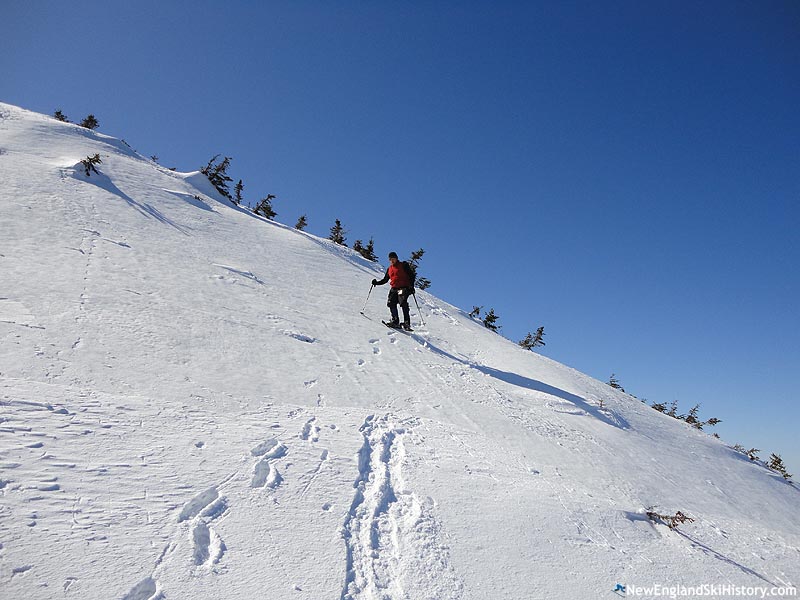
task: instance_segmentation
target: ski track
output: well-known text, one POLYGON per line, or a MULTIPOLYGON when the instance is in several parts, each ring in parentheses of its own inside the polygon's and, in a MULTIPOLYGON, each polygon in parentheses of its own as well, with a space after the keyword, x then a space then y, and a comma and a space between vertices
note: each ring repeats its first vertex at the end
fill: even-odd
POLYGON ((416 596, 415 591, 432 598, 461 598, 462 586, 452 569, 446 549, 437 540, 438 525, 416 496, 407 489, 402 472, 405 456, 404 438, 408 431, 405 427, 394 425, 389 415, 379 418, 369 415, 360 428, 363 438, 363 444, 357 455, 358 469, 354 497, 343 526, 343 535, 346 547, 346 577, 340 600, 369 600, 377 598, 395 600, 416 596))

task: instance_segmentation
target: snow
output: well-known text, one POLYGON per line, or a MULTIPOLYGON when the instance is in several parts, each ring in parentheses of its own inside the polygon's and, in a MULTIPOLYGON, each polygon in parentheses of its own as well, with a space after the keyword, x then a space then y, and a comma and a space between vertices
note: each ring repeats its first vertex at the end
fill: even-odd
POLYGON ((385 287, 374 290, 361 316, 370 282, 383 268, 325 240, 255 216, 219 197, 201 173, 174 173, 138 155, 120 140, 0 103, 0 595, 4 598, 305 598, 374 599, 587 598, 612 594, 617 582, 627 586, 723 584, 764 587, 797 585, 800 575, 799 488, 717 440, 577 371, 520 348, 476 323, 465 312, 423 291, 417 295, 425 327, 412 306, 413 334, 386 329, 385 287), (644 515, 651 506, 664 515, 682 511, 695 520, 672 530, 644 515), (100 153, 99 173, 86 177, 79 160, 100 153))

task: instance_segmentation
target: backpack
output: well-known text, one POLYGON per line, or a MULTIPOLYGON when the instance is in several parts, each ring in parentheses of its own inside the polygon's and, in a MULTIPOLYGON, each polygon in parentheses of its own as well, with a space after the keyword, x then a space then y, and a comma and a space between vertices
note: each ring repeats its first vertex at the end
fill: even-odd
POLYGON ((416 275, 416 269, 410 265, 407 261, 402 261, 402 265, 405 271, 409 278, 410 282, 410 286, 412 289, 415 287, 416 275))

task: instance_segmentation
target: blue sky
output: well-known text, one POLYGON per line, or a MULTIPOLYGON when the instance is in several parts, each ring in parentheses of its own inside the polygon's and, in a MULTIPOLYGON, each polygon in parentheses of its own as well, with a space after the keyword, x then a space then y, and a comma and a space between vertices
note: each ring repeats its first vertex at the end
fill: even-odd
POLYGON ((800 217, 800 4, 792 0, 755 2, 205 2, 5 3, 0 51, 0 100, 45 113, 61 108, 73 121, 94 112, 103 132, 126 139, 136 149, 182 171, 197 169, 218 152, 233 157, 231 176, 244 181, 244 197, 252 202, 274 193, 278 221, 291 224, 307 213, 310 231, 325 236, 337 217, 346 225, 349 243, 374 236, 379 254, 426 249, 421 271, 434 282, 431 292, 467 310, 480 304, 499 313, 503 334, 515 341, 544 324, 547 344, 542 353, 605 381, 613 371, 628 391, 654 402, 678 401, 684 412, 699 401, 702 416, 724 419, 716 429, 727 441, 781 453, 793 473, 800 476, 798 387, 800 383, 799 244, 795 241, 800 217))

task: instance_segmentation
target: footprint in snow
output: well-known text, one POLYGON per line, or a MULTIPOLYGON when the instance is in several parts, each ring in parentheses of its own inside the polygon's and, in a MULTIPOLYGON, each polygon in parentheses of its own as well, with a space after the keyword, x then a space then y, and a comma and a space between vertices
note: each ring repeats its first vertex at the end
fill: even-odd
POLYGON ((276 459, 285 456, 287 452, 287 447, 274 438, 268 440, 259 444, 250 451, 253 456, 262 456, 267 459, 276 459))
POLYGON ((156 582, 151 577, 147 577, 132 588, 130 592, 123 597, 123 600, 149 600, 155 597, 157 590, 156 582))
POLYGON ((193 556, 193 561, 195 565, 200 566, 204 565, 208 566, 212 566, 220 561, 226 549, 225 544, 213 528, 209 527, 205 522, 199 522, 192 531, 192 538, 194 543, 193 556))
POLYGON ((313 442, 317 442, 319 439, 319 433, 321 428, 315 424, 316 418, 317 417, 313 417, 305 423, 301 432, 299 436, 301 440, 310 440, 313 442))
POLYGON ((211 487, 196 496, 184 506, 178 517, 178 523, 194 518, 196 516, 220 496, 216 487, 211 487))
POLYGON ((281 483, 283 479, 276 467, 267 459, 262 459, 255 465, 250 488, 256 488, 266 487, 274 490, 281 483))
POLYGON ((289 337, 309 344, 317 342, 316 338, 303 334, 293 331, 284 330, 283 333, 289 337))

